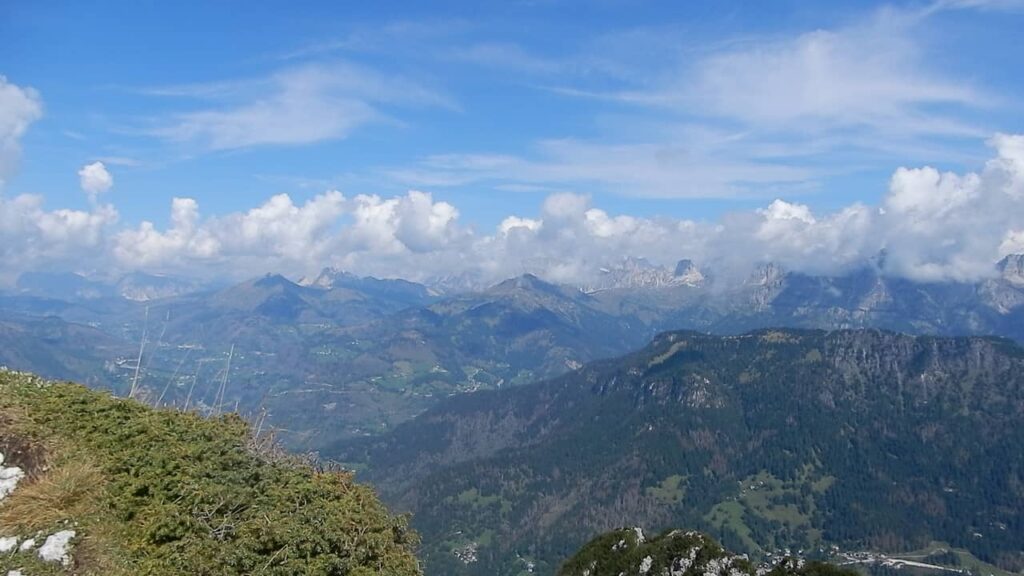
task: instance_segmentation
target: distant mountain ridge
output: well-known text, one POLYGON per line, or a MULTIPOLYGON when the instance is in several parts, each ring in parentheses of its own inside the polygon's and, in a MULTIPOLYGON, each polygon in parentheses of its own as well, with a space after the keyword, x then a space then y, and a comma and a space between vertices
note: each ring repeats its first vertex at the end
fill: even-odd
POLYGON ((695 287, 703 285, 705 281, 705 276, 690 259, 680 260, 673 270, 653 264, 642 258, 626 258, 615 266, 599 269, 600 274, 598 280, 592 284, 588 284, 581 286, 587 292, 612 289, 633 289, 662 288, 682 286, 695 287))
POLYGON ((71 377, 126 393, 132 383, 140 347, 144 348, 138 380, 142 393, 157 401, 212 410, 217 388, 192 386, 208 374, 227 382, 224 403, 248 411, 269 410, 272 422, 288 430, 284 440, 299 448, 317 450, 345 437, 382 433, 455 393, 520 385, 561 374, 594 360, 623 354, 642 346, 660 331, 682 329, 729 335, 770 326, 834 329, 881 328, 913 334, 1000 335, 1024 342, 1024 257, 1010 256, 995 269, 996 276, 977 283, 919 283, 884 275, 873 265, 838 276, 810 276, 767 263, 742 280, 734 280, 683 259, 672 270, 633 258, 607 277, 616 281, 596 290, 550 283, 532 274, 513 278, 478 291, 442 294, 420 283, 363 277, 330 268, 297 283, 276 273, 228 286, 138 302, 116 295, 85 299, 93 285, 76 276, 54 285, 69 287, 69 293, 46 292, 47 284, 25 291, 0 295, 0 317, 23 337, 4 355, 12 366, 51 376, 71 377), (67 337, 45 340, 54 317, 70 325, 86 325, 89 329, 65 330, 67 337), (83 346, 91 329, 105 345, 94 354, 83 346))
POLYGON ((75 302, 111 298, 122 298, 133 301, 142 302, 197 292, 208 288, 207 284, 192 279, 135 272, 122 276, 114 281, 108 281, 90 278, 76 273, 56 273, 30 272, 21 275, 17 280, 16 289, 18 293, 27 295, 75 302))

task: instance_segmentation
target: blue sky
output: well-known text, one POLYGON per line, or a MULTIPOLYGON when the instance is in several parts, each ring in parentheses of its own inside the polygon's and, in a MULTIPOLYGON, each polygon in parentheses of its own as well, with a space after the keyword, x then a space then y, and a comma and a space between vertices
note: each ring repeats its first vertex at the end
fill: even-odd
MULTIPOLYGON (((654 2, 537 0, 517 2, 346 3, 224 2, 7 2, 0 6, 0 75, 20 90, 31 91, 41 110, 9 147, 1 195, 41 195, 48 210, 116 206, 117 224, 109 236, 148 219, 159 230, 172 225, 169 209, 174 197, 195 199, 204 220, 247 211, 284 192, 297 206, 335 188, 348 198, 364 193, 392 199, 418 189, 457 209, 459 225, 488 233, 511 215, 534 219, 559 192, 580 195, 610 215, 716 222, 733 214, 761 210, 778 197, 820 213, 834 213, 856 203, 883 204, 896 168, 930 166, 959 173, 981 171, 992 154, 991 137, 1024 132, 1022 82, 1024 3, 1016 0, 957 0, 892 4, 779 2, 654 2), (80 186, 79 169, 100 160, 114 182, 89 195, 80 186)), ((346 209, 334 226, 356 217, 346 209)))

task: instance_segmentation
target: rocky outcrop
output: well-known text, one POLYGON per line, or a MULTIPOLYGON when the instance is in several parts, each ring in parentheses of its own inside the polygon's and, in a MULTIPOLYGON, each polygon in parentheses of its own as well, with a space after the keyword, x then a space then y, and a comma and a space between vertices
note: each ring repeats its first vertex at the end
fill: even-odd
POLYGON ((854 572, 818 562, 807 562, 800 558, 780 557, 776 561, 757 564, 750 562, 746 556, 730 553, 711 538, 701 533, 692 531, 672 530, 650 539, 646 539, 641 528, 634 527, 615 530, 594 538, 561 567, 558 576, 620 576, 625 574, 643 576, 806 576, 816 575, 853 576, 854 572))

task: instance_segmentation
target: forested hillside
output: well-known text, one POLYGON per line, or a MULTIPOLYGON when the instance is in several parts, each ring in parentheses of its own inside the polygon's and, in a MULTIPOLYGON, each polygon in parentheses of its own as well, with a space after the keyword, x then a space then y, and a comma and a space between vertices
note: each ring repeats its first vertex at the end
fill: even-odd
POLYGON ((663 333, 648 348, 616 360, 597 362, 558 379, 516 389, 474 394, 452 399, 382 438, 338 445, 333 454, 365 468, 364 477, 378 486, 389 503, 414 512, 414 524, 424 537, 425 561, 433 574, 513 574, 511 559, 529 557, 542 573, 553 573, 558 561, 596 533, 630 523, 653 529, 687 525, 716 535, 730 548, 757 556, 786 548, 810 550, 836 543, 846 549, 909 550, 937 541, 967 549, 982 559, 1011 570, 1024 569, 1024 452, 1024 348, 1002 339, 917 337, 877 331, 764 330, 743 335, 720 337, 687 332, 663 333), (476 561, 466 564, 455 552, 473 547, 476 561))

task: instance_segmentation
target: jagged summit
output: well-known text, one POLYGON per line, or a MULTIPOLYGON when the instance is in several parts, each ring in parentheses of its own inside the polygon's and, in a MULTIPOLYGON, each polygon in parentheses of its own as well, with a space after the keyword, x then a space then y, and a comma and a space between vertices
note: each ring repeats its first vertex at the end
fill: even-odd
POLYGON ((526 290, 555 291, 561 291, 558 285, 546 281, 531 273, 527 273, 500 282, 491 287, 487 292, 502 292, 514 290, 526 290))
POLYGON ((674 273, 674 278, 683 285, 696 286, 703 284, 705 280, 705 276, 700 269, 696 266, 692 260, 688 259, 680 259, 677 264, 674 273))
POLYGON ((143 302, 193 293, 203 289, 203 284, 197 281, 168 275, 139 272, 133 272, 122 277, 116 284, 116 290, 123 298, 134 301, 143 302))
POLYGON ((438 297, 439 293, 421 284, 403 279, 383 279, 370 276, 361 276, 335 267, 324 267, 317 277, 304 277, 297 282, 300 286, 327 291, 337 290, 341 291, 350 290, 372 297, 384 298, 410 305, 421 305, 429 303, 438 297))
POLYGON ((263 276, 252 281, 251 285, 256 287, 265 288, 289 288, 298 285, 282 275, 278 273, 268 273, 263 276))
POLYGON ((780 265, 774 262, 767 262, 757 267, 748 278, 747 284, 752 285, 769 287, 776 286, 782 283, 787 275, 787 271, 780 265))
POLYGON ((659 288, 681 286, 700 286, 705 282, 705 276, 692 260, 686 259, 680 260, 672 271, 664 266, 654 264, 644 258, 628 257, 613 266, 600 268, 597 280, 584 287, 585 291, 592 292, 611 289, 632 289, 659 288))
POLYGON ((1015 286, 1024 287, 1024 254, 1013 254, 1005 257, 997 264, 997 269, 1003 279, 1015 286))
POLYGON ((302 286, 312 287, 326 289, 332 289, 338 282, 350 279, 358 279, 358 276, 342 269, 329 266, 323 268, 319 274, 315 277, 305 276, 299 279, 298 284, 302 286))

